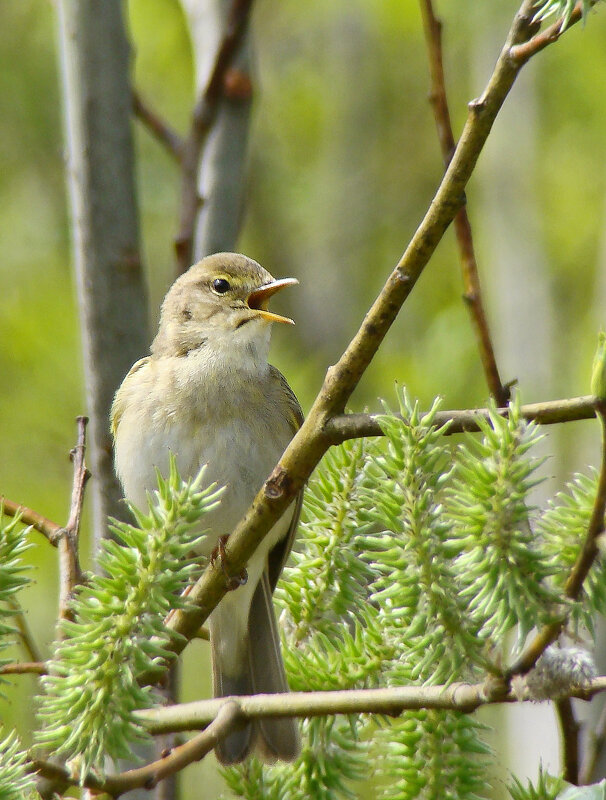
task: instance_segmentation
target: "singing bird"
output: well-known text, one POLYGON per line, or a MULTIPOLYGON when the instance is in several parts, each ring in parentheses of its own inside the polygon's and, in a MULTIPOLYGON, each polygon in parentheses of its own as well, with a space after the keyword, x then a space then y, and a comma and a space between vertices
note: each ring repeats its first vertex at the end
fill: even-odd
MULTIPOLYGON (((219 253, 202 259, 174 282, 163 301, 158 332, 151 346, 151 355, 134 363, 116 394, 110 416, 115 448, 115 467, 127 499, 140 508, 146 508, 146 493, 157 487, 156 468, 166 476, 171 452, 183 478, 193 477, 206 464, 205 481, 225 487, 219 506, 204 517, 203 526, 209 530, 203 555, 209 556, 238 523, 304 418, 299 403, 282 374, 268 362, 271 324, 293 322, 268 310, 268 300, 284 287, 298 283, 292 278, 276 280, 254 260, 236 253, 219 253)), ((266 536, 247 565, 248 582, 227 593, 209 618, 214 696, 283 692, 288 690, 271 596, 293 543, 301 505, 300 495, 266 536)), ((224 765, 239 762, 253 752, 266 761, 295 759, 300 748, 296 721, 284 718, 259 720, 229 735, 216 748, 217 757, 224 765)))

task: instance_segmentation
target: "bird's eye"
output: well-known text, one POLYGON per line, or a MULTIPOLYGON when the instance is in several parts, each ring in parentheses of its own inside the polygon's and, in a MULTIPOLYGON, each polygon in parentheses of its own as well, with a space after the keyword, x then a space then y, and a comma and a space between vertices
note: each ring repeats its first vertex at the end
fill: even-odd
POLYGON ((212 290, 217 294, 225 294, 231 287, 229 281, 223 278, 217 278, 212 283, 212 290))

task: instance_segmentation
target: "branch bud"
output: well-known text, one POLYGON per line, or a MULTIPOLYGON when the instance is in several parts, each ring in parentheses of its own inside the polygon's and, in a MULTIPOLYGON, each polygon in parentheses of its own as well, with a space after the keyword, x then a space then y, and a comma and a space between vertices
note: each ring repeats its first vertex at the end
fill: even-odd
POLYGON ((590 389, 591 393, 602 403, 606 403, 606 332, 600 331, 598 338, 598 345, 593 362, 590 389))

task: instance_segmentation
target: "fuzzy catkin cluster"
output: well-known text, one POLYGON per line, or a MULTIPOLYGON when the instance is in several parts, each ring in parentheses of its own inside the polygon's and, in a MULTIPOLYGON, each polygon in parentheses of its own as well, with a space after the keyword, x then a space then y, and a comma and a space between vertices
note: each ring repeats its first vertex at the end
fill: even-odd
POLYGON ((203 472, 193 481, 182 482, 171 458, 170 474, 166 481, 158 474, 159 489, 150 500, 148 514, 132 508, 137 525, 114 522, 112 532, 119 541, 104 540, 98 563, 104 574, 93 576, 87 584, 79 588, 73 602, 74 621, 64 621, 64 638, 57 642, 48 675, 43 679, 44 693, 41 698, 39 716, 43 725, 38 735, 38 741, 69 760, 71 768, 83 776, 92 769, 102 772, 105 758, 127 758, 132 755, 132 743, 148 737, 133 711, 153 705, 155 699, 152 689, 137 682, 140 675, 170 662, 169 634, 163 622, 170 609, 185 604, 180 594, 201 567, 191 554, 202 541, 203 516, 219 502, 220 491, 213 487, 200 490, 203 472))
MULTIPOLYGON (((587 491, 572 498, 566 492, 541 516, 529 501, 541 462, 531 452, 540 435, 537 427, 523 420, 516 402, 505 419, 493 407, 488 420, 478 419, 482 435, 468 435, 454 445, 434 423, 438 401, 426 415, 402 391, 397 414, 388 411, 379 418, 384 437, 347 442, 328 452, 308 488, 297 548, 277 590, 289 680, 292 690, 344 689, 396 685, 446 684, 460 680, 479 680, 509 658, 510 631, 517 631, 516 651, 532 628, 562 613, 561 588, 555 553, 561 538, 569 536, 556 509, 576 505, 582 516, 596 485, 593 477, 581 480, 587 491)), ((394 720, 353 716, 302 721, 303 753, 295 765, 263 767, 258 763, 224 771, 233 794, 245 798, 356 798, 356 781, 372 782, 376 798, 416 800, 451 797, 463 800, 486 796, 490 752, 482 737, 483 729, 472 716, 445 711, 406 712, 394 720)), ((589 581, 590 608, 602 607, 602 588, 589 581)), ((566 563, 575 558, 582 540, 576 535, 570 539, 566 563)))

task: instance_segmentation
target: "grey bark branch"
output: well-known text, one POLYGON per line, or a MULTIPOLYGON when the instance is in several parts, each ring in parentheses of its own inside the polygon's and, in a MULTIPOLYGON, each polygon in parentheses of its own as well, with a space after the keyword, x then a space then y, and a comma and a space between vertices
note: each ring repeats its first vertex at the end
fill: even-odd
POLYGON ((132 93, 129 84, 129 53, 119 0, 58 0, 60 50, 67 154, 67 176, 71 206, 75 270, 80 318, 87 404, 90 419, 89 438, 89 461, 91 466, 95 537, 97 541, 105 534, 107 515, 124 516, 120 489, 113 472, 111 443, 108 418, 114 392, 133 362, 145 352, 148 336, 146 296, 139 254, 139 237, 134 178, 134 159, 131 126, 132 93))
POLYGON ((201 111, 212 118, 212 128, 206 124, 204 151, 196 147, 196 137, 192 137, 193 163, 188 166, 198 174, 187 177, 188 164, 184 164, 184 177, 181 228, 178 241, 179 273, 187 268, 191 262, 211 253, 234 249, 241 224, 245 177, 245 167, 251 106, 250 51, 248 20, 252 0, 183 0, 182 4, 188 20, 196 65, 196 88, 202 102, 201 111), (223 53, 227 53, 228 59, 222 68, 220 60, 223 53), (221 81, 212 87, 213 78, 219 74, 221 81))

